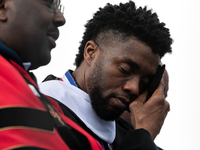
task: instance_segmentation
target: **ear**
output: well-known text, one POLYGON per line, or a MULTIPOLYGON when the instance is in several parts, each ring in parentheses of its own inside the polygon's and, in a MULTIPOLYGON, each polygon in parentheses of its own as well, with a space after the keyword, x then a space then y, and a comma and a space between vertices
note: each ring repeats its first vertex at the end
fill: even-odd
POLYGON ((5 22, 7 19, 5 5, 5 1, 7 0, 0 0, 0 21, 1 21, 5 22))
POLYGON ((86 64, 91 65, 92 61, 96 58, 98 53, 96 52, 98 52, 98 48, 97 44, 93 41, 88 41, 85 46, 84 53, 84 60, 88 63, 86 64))

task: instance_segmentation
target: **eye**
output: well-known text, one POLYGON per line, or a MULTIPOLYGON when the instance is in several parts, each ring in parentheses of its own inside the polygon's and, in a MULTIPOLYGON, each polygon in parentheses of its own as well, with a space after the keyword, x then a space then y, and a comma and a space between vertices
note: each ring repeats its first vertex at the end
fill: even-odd
POLYGON ((119 67, 121 72, 124 74, 128 75, 131 74, 131 70, 129 66, 125 65, 120 65, 119 67))

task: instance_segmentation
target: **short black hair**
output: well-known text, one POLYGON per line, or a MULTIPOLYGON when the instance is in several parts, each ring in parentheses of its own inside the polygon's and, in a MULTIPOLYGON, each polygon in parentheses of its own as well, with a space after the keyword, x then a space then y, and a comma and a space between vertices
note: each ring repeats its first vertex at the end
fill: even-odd
POLYGON ((142 42, 148 45, 152 50, 152 52, 158 54, 161 58, 168 52, 172 52, 171 47, 173 40, 171 39, 169 29, 165 27, 165 23, 159 21, 157 14, 152 12, 152 10, 148 10, 146 6, 143 8, 141 7, 137 8, 134 2, 130 1, 126 3, 121 3, 118 5, 113 5, 109 3, 103 8, 101 8, 96 12, 91 20, 89 20, 85 26, 86 29, 84 33, 82 41, 80 43, 79 52, 76 56, 75 63, 76 67, 79 67, 82 62, 84 58, 83 56, 85 44, 90 40, 96 41, 98 36, 102 33, 107 33, 105 32, 113 31, 116 33, 121 33, 124 37, 128 37, 133 36, 142 42))

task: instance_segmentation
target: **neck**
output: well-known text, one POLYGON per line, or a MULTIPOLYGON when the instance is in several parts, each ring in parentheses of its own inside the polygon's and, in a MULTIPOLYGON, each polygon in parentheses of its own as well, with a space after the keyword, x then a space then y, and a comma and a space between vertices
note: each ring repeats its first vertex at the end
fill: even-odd
POLYGON ((83 70, 79 67, 80 68, 76 68, 75 70, 72 74, 73 77, 77 84, 78 84, 79 88, 80 88, 85 92, 87 93, 86 83, 85 74, 84 70, 83 70))

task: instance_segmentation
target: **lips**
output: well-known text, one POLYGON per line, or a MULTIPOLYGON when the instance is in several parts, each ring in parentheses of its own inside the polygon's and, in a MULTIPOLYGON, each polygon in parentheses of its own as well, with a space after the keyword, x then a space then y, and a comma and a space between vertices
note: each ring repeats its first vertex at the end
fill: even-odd
POLYGON ((129 105, 130 101, 126 98, 122 97, 115 97, 118 99, 125 105, 129 105))
POLYGON ((127 98, 123 97, 115 97, 117 104, 119 108, 124 109, 128 106, 130 102, 127 98))
POLYGON ((59 35, 59 31, 57 30, 53 31, 52 31, 47 34, 49 40, 51 44, 52 48, 56 47, 56 42, 54 42, 58 39, 59 35))

